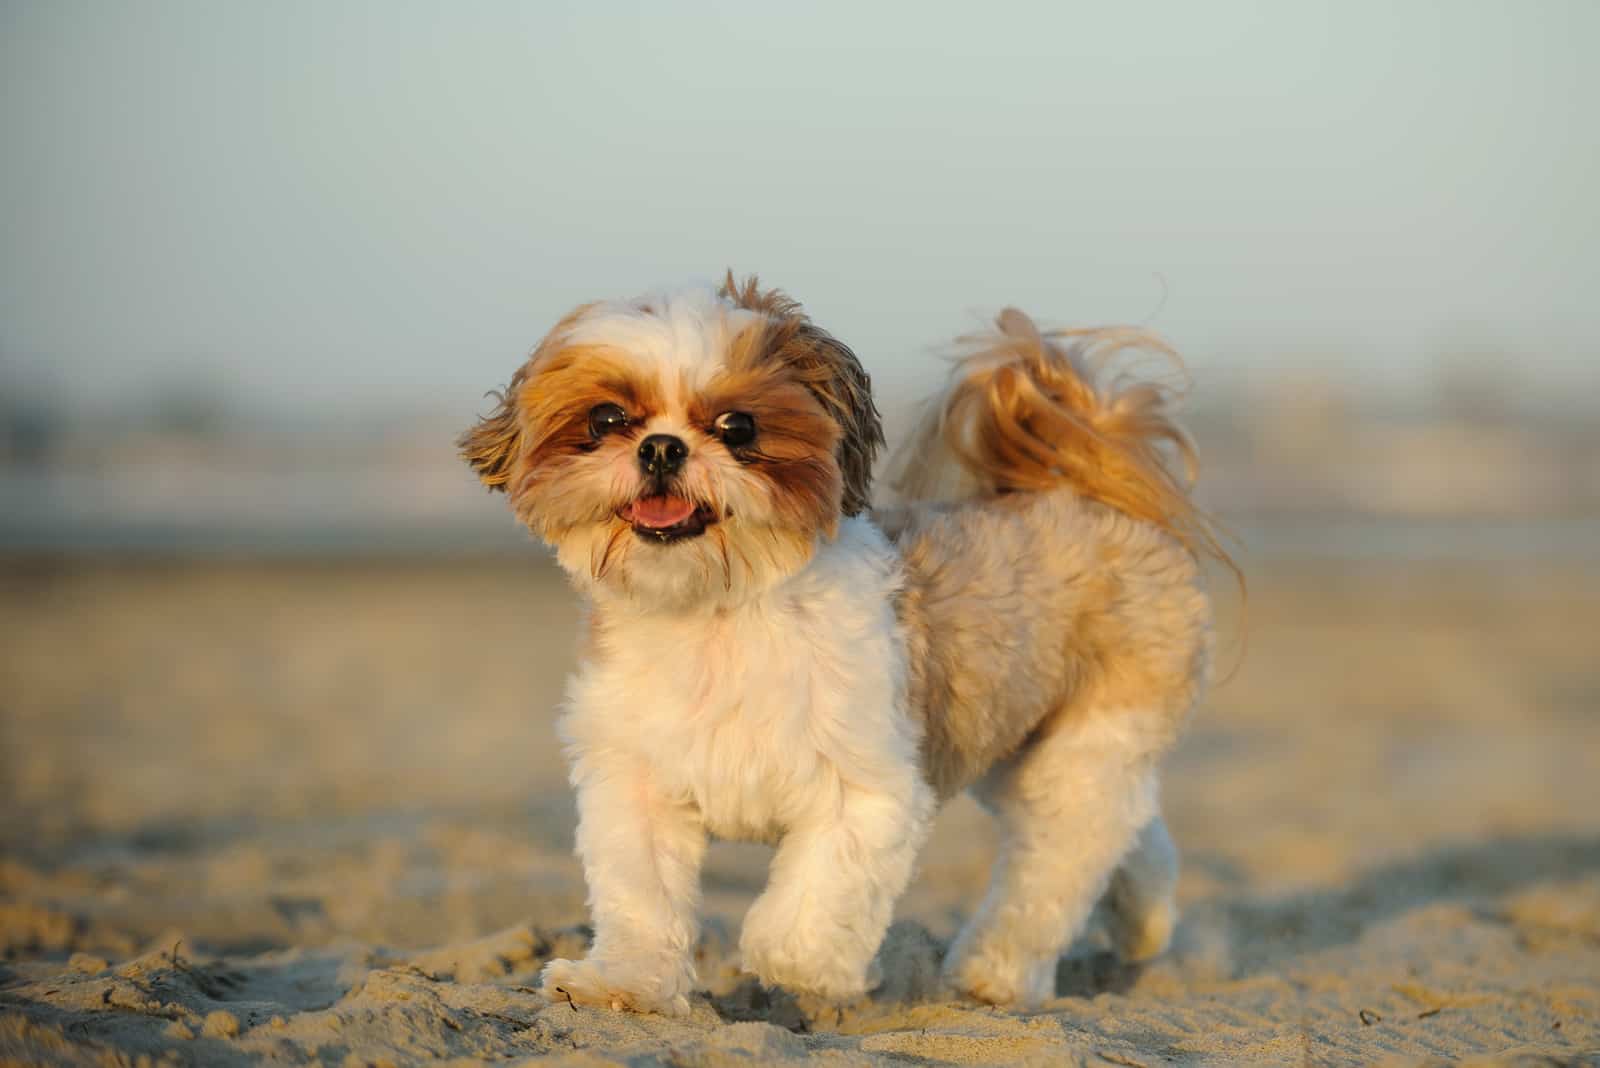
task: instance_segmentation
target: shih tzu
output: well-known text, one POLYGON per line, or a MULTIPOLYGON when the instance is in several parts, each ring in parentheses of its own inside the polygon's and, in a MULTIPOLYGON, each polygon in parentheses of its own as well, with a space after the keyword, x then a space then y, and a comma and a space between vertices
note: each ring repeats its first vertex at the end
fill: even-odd
POLYGON ((1019 310, 1004 311, 991 332, 961 340, 963 358, 904 455, 898 508, 869 515, 871 471, 883 438, 868 376, 854 354, 781 293, 729 277, 725 283, 582 306, 559 322, 512 378, 496 409, 461 438, 463 457, 555 553, 588 607, 581 660, 560 722, 580 814, 577 836, 596 934, 587 959, 550 961, 542 983, 581 1003, 683 1015, 694 990, 699 867, 710 835, 775 843, 769 885, 749 909, 740 938, 743 967, 767 984, 844 1000, 875 984, 874 959, 939 804, 966 789, 996 818, 1000 845, 989 891, 947 953, 945 975, 957 992, 995 1004, 1028 1005, 1053 996, 1057 959, 1103 897, 1115 946, 1133 961, 1161 953, 1174 929, 1177 855, 1158 808, 1158 768, 1208 679, 1211 621, 1197 559, 1222 554, 1211 524, 1189 499, 1193 452, 1169 413, 1169 391, 1150 383, 1105 377, 1105 363, 1124 349, 1168 350, 1137 329, 1043 332, 1019 310))

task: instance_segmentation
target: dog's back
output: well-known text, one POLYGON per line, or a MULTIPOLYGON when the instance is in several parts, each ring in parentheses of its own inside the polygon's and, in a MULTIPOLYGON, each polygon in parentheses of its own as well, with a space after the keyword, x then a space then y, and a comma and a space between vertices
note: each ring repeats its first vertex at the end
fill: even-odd
POLYGON ((1127 702, 1161 709, 1172 737, 1207 675, 1211 610, 1198 586, 1196 560, 1161 530, 1070 492, 1058 491, 912 510, 895 539, 904 561, 905 582, 897 609, 907 636, 911 706, 924 721, 924 758, 929 779, 942 798, 966 788, 1051 720, 1069 717, 1096 704, 1127 702))
POLYGON ((961 989, 985 1000, 1037 1002, 1053 993, 1054 957, 1104 896, 1114 943, 1131 960, 1164 950, 1174 925, 1177 855, 1158 810, 1156 769, 1203 690, 1209 674, 1211 613, 1200 583, 1199 557, 1209 554, 1232 566, 1171 458, 1193 471, 1193 450, 1167 410, 1168 391, 1152 383, 1123 379, 1101 384, 1104 365, 1121 350, 1140 348, 1171 355, 1159 341, 1131 329, 1042 334, 1025 315, 1008 309, 992 334, 968 339, 952 381, 903 455, 899 485, 909 503, 882 519, 903 558, 903 585, 897 609, 907 639, 912 709, 922 718, 924 771, 942 798, 968 787, 999 819, 1001 852, 989 894, 946 958, 946 971, 961 989))
POLYGON ((1122 700, 1186 711, 1207 677, 1211 611, 1198 583, 1197 556, 1208 553, 1228 562, 1209 519, 1196 507, 1161 447, 1168 445, 1192 476, 1195 452, 1168 411, 1169 389, 1151 382, 1117 379, 1102 385, 1112 359, 1131 348, 1172 356, 1160 339, 1129 329, 1043 333, 1021 312, 1009 308, 991 333, 962 339, 963 351, 947 392, 935 402, 902 458, 897 484, 910 503, 883 518, 904 557, 906 584, 899 609, 910 640, 913 704, 925 718, 928 771, 938 791, 947 797, 1011 754, 1048 719, 1070 716, 1079 708, 1122 700))

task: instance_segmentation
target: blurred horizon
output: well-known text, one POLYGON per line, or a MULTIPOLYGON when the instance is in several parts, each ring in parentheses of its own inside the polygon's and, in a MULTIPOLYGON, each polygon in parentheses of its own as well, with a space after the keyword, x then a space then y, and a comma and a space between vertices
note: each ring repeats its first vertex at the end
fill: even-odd
POLYGON ((1341 522, 1386 524, 1419 552, 1441 528, 1534 552, 1587 543, 1600 510, 1600 319, 1592 311, 1600 270, 1600 140, 1575 118, 1580 100, 1600 98, 1600 70, 1585 57, 1600 9, 1581 0, 1318 4, 908 6, 586 5, 339 3, 117 5, 17 0, 0 9, 0 234, 0 548, 326 548, 331 532, 414 547, 511 547, 520 536, 452 455, 451 443, 556 319, 574 304, 717 275, 727 266, 789 290, 872 371, 893 442, 944 372, 933 350, 1008 303, 1053 324, 1141 323, 1169 337, 1190 364, 1205 500, 1242 529, 1269 526, 1314 546, 1341 522))

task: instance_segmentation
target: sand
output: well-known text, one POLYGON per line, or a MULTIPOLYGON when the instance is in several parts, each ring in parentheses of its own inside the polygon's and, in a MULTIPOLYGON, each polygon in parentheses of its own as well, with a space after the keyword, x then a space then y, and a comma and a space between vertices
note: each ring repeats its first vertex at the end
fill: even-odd
POLYGON ((1057 1001, 1023 1014, 946 1000, 935 981, 940 952, 981 889, 990 847, 982 814, 963 800, 945 812, 882 955, 887 984, 865 1004, 829 1007, 763 991, 736 970, 737 920, 762 883, 766 849, 718 844, 709 859, 700 970, 707 989, 685 1021, 547 1004, 532 988, 544 959, 581 953, 587 936, 580 871, 570 852, 573 812, 550 722, 570 653, 574 608, 558 578, 531 550, 525 559, 493 562, 5 565, 0 574, 0 1062, 25 1064, 386 1065, 535 1061, 562 1064, 1113 1064, 1600 1063, 1600 575, 1572 565, 1440 566, 1276 562, 1254 574, 1250 655, 1235 680, 1217 690, 1169 767, 1166 808, 1185 857, 1182 926, 1173 952, 1141 970, 1119 965, 1087 938, 1059 967, 1057 1001))

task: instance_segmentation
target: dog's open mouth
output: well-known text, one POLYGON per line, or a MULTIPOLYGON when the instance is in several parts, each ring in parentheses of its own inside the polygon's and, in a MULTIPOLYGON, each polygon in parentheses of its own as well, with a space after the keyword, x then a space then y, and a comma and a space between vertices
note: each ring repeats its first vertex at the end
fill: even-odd
POLYGON ((669 542, 701 535, 716 518, 711 510, 686 499, 669 495, 658 495, 639 498, 619 511, 618 516, 630 524, 635 534, 648 540, 669 542))

